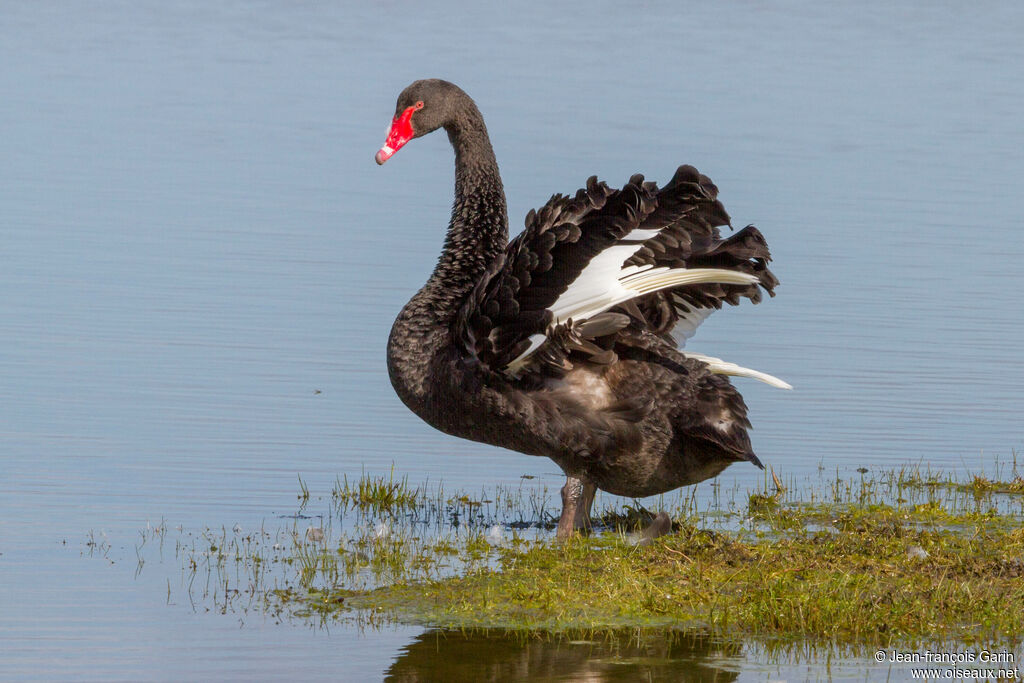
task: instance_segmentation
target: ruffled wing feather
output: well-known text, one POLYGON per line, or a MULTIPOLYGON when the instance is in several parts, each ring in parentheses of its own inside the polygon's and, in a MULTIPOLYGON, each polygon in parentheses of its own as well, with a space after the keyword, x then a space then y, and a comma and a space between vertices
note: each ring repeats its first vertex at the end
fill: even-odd
POLYGON ((690 166, 681 166, 664 189, 636 174, 618 191, 592 177, 573 198, 555 194, 544 207, 527 215, 525 229, 492 265, 464 304, 453 331, 467 353, 489 370, 530 382, 571 370, 574 354, 598 363, 615 361, 614 348, 619 332, 631 324, 664 335, 674 331, 685 340, 711 311, 744 298, 760 301, 760 287, 771 293, 777 281, 766 266, 770 256, 762 235, 751 226, 723 240, 717 227, 729 224, 729 218, 718 198, 716 186, 690 166))

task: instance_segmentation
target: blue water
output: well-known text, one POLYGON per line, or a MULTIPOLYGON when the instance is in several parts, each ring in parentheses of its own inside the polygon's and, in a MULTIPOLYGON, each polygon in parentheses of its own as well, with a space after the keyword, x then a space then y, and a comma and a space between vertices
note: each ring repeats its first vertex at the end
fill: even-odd
MULTIPOLYGON (((379 679, 423 629, 403 626, 355 634, 195 610, 166 593, 180 579, 173 562, 135 574, 138 530, 162 520, 188 528, 270 524, 295 511, 298 474, 316 495, 325 495, 337 476, 389 472, 466 488, 522 481, 558 486, 552 463, 447 437, 419 422, 393 395, 384 366, 384 346, 393 316, 427 277, 440 248, 452 198, 452 154, 443 134, 413 141, 382 169, 373 164, 400 90, 417 77, 445 77, 467 89, 484 111, 504 177, 514 232, 526 212, 557 192, 573 192, 591 173, 618 185, 637 170, 664 182, 679 163, 692 163, 714 179, 737 226, 755 222, 769 238, 781 284, 776 299, 724 311, 706 323, 690 347, 780 376, 796 386, 791 393, 744 381, 758 456, 784 474, 923 461, 951 473, 975 470, 1024 447, 1022 332, 1024 176, 1024 9, 1013 3, 982 3, 971 8, 931 3, 708 3, 687 8, 597 1, 559 10, 534 2, 499 9, 483 5, 111 2, 3 4, 0 8, 0 660, 0 677, 118 679, 336 677, 379 679), (88 556, 88 533, 110 540, 108 557, 88 556)), ((732 665, 742 681, 785 675, 760 655, 740 656, 732 665)), ((731 487, 761 481, 755 468, 736 466, 721 477, 731 487)))

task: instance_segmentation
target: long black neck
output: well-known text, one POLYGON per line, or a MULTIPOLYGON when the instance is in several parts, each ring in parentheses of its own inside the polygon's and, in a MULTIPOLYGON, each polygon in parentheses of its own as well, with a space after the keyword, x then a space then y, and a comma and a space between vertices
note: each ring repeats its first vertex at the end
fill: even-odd
POLYGON ((496 159, 481 115, 473 104, 454 123, 445 128, 455 151, 455 195, 450 222, 441 256, 427 286, 439 295, 436 303, 441 304, 462 299, 473 287, 495 257, 505 249, 508 239, 508 221, 505 195, 496 159))
POLYGON ((389 370, 399 395, 411 406, 410 398, 425 391, 429 379, 428 368, 432 356, 451 343, 451 325, 463 302, 490 264, 508 245, 508 223, 506 201, 495 156, 480 112, 468 97, 456 117, 445 127, 455 151, 455 197, 449 226, 440 258, 429 280, 401 312, 393 327, 388 350, 389 370))
POLYGON ((505 249, 508 239, 508 222, 505 196, 496 159, 481 115, 470 99, 452 123, 445 127, 455 152, 455 196, 450 222, 441 255, 431 277, 416 298, 428 303, 436 320, 450 321, 465 297, 473 288, 489 264, 505 249))

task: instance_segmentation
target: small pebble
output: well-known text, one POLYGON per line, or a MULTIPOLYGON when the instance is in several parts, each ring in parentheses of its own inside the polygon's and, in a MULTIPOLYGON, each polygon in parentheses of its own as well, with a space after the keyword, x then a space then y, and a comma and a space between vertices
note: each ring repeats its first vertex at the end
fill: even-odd
POLYGON ((912 559, 924 559, 928 557, 929 553, 925 550, 919 546, 910 546, 907 551, 907 555, 912 559))

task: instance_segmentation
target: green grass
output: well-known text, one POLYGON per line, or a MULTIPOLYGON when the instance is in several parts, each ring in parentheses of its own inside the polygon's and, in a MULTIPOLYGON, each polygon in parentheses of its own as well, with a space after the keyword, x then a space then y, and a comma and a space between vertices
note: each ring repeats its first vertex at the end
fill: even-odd
POLYGON ((398 481, 394 480, 394 468, 388 478, 363 476, 354 484, 350 484, 346 474, 342 480, 337 480, 331 496, 342 505, 382 512, 386 511, 394 513, 414 509, 424 502, 424 492, 419 488, 409 487, 407 476, 398 481))
POLYGON ((581 538, 562 544, 543 542, 501 551, 498 566, 447 580, 390 585, 351 599, 350 606, 390 610, 399 619, 452 627, 499 627, 535 630, 606 629, 628 625, 697 627, 719 634, 871 644, 938 638, 964 641, 1019 638, 1024 629, 1019 612, 1024 599, 1024 532, 995 517, 973 527, 970 533, 938 528, 914 528, 930 519, 878 505, 870 511, 857 510, 838 515, 835 530, 814 530, 795 524, 772 534, 771 540, 741 540, 737 535, 711 532, 688 525, 646 547, 632 547, 615 536, 581 538), (928 555, 920 560, 908 551, 921 548, 928 555))
MULTIPOLYGON (((598 509, 599 532, 560 544, 552 539, 547 490, 501 487, 475 495, 409 484, 406 478, 363 476, 357 482, 337 481, 316 534, 306 533, 306 521, 275 532, 207 531, 176 541, 188 599, 224 612, 257 610, 284 619, 355 622, 371 626, 397 622, 468 628, 499 628, 530 633, 607 633, 621 628, 682 629, 767 642, 856 647, 947 642, 1020 642, 1024 633, 1024 490, 1016 461, 993 474, 956 478, 917 467, 829 474, 821 467, 818 478, 800 482, 767 476, 759 490, 722 492, 718 484, 701 511, 691 490, 656 505, 674 516, 675 530, 644 547, 632 545, 630 533, 650 515, 640 504, 598 509)), ((303 481, 300 511, 313 501, 303 481)))

